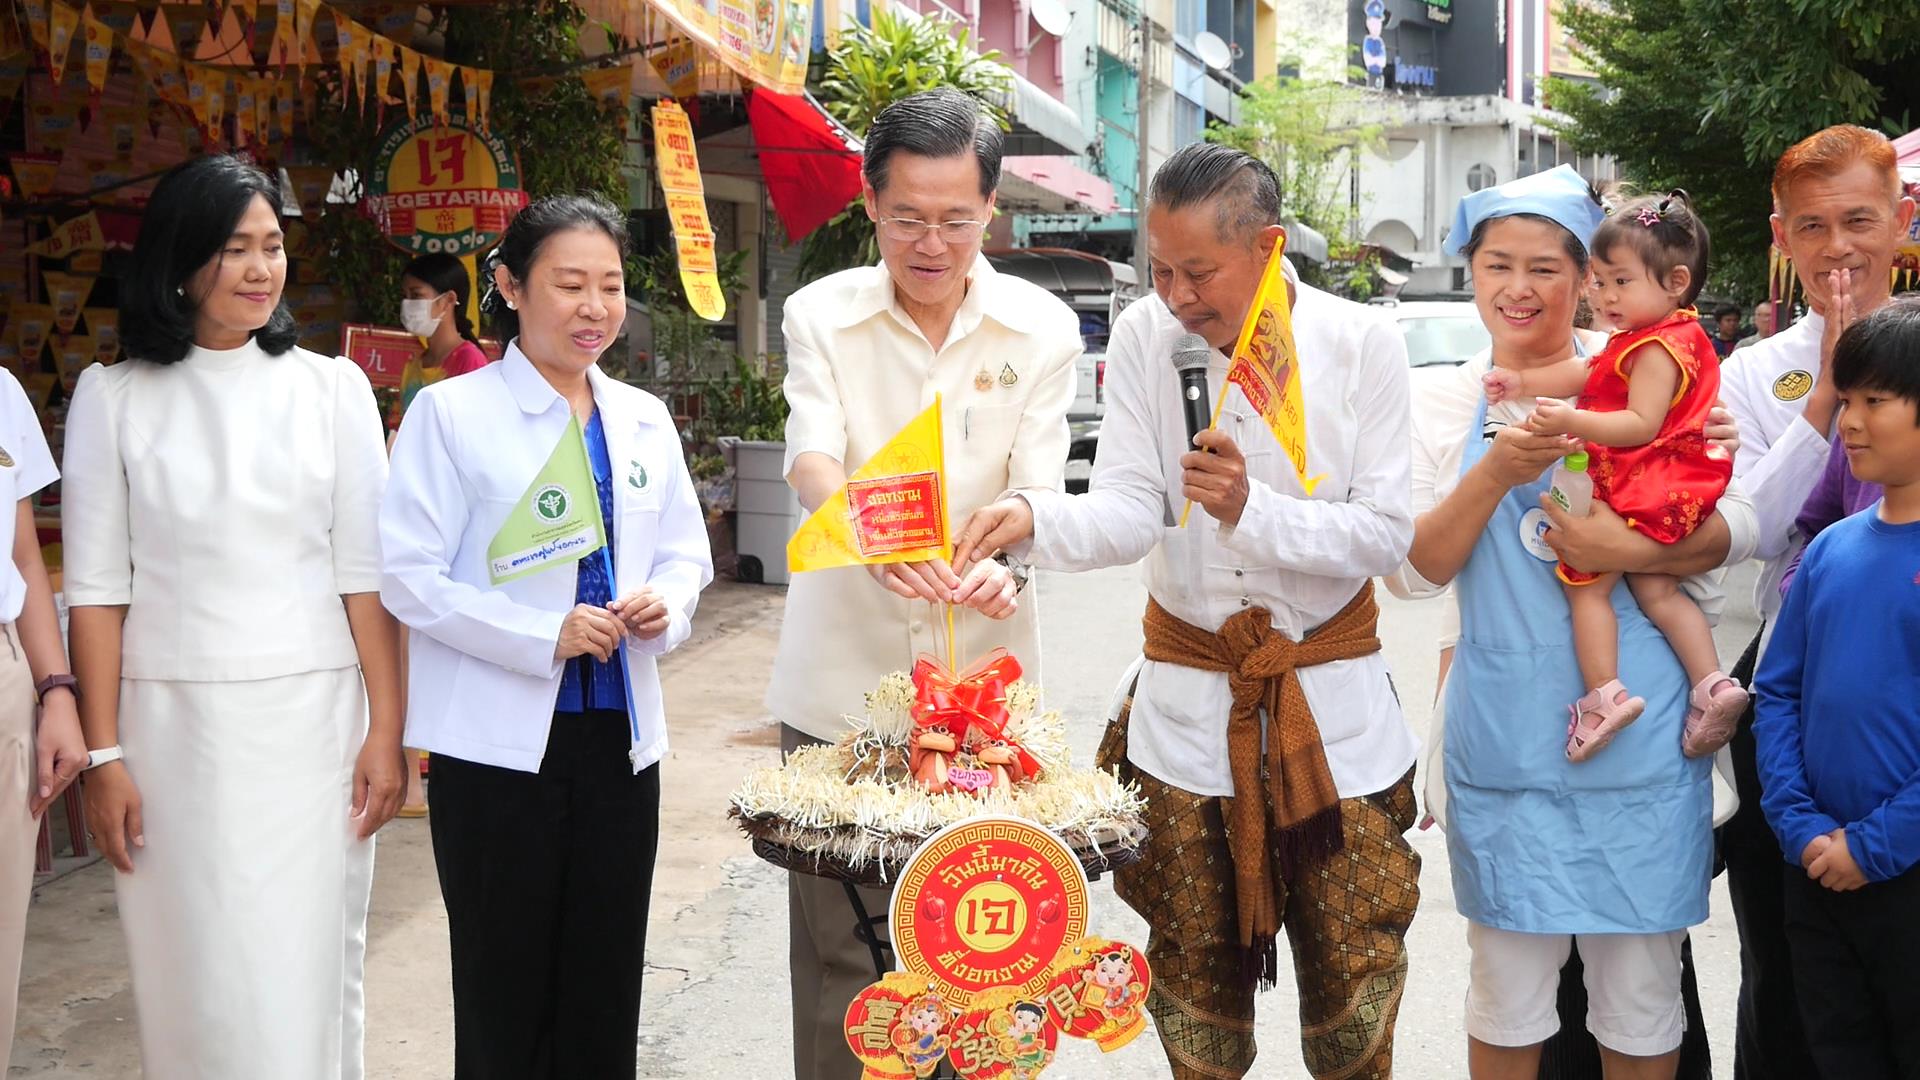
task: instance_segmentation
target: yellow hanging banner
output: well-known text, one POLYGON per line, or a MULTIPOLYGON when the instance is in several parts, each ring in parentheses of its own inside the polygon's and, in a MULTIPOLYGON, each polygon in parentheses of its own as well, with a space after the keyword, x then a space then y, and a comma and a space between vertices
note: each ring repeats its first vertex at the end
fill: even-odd
POLYGON ((794 573, 856 565, 868 565, 950 558, 951 553, 946 514, 941 403, 937 397, 935 403, 906 425, 850 476, 845 486, 813 513, 796 532, 788 544, 788 567, 794 573))
POLYGON ((677 101, 661 100, 652 109, 657 164, 675 239, 682 284, 691 308, 703 318, 714 322, 724 316, 726 301, 718 280, 713 235, 707 213, 702 182, 690 121, 677 101))

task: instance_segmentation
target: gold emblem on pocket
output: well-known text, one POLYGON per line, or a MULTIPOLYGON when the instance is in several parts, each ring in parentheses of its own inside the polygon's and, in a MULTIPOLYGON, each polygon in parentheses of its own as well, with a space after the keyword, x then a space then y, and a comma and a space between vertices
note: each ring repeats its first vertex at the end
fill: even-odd
POLYGON ((1777 399, 1783 402, 1796 401, 1806 396, 1812 390, 1814 378, 1810 372, 1803 370, 1793 370, 1783 374, 1773 383, 1772 392, 1777 399))
POLYGON ((14 466, 14 460, 8 452, 2 447, 0 447, 0 468, 10 468, 14 466))

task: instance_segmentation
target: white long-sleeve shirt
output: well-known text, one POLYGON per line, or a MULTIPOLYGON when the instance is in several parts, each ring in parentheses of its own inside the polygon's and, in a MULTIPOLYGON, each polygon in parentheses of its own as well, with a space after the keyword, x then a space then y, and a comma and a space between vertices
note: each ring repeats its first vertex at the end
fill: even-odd
MULTIPOLYGON (((569 405, 520 350, 516 338, 499 364, 423 389, 404 418, 393 452, 391 482, 379 510, 380 590, 385 606, 411 630, 406 745, 483 764, 536 773, 543 759, 565 665, 554 656, 566 616, 576 604, 578 567, 563 564, 494 586, 489 569, 489 547, 549 459, 573 417, 569 405)), ((707 534, 674 422, 664 403, 649 393, 604 375, 596 365, 587 371, 614 475, 612 532, 615 596, 648 586, 667 604, 669 623, 654 639, 626 638, 629 696, 635 727, 629 758, 636 773, 662 759, 669 741, 656 659, 688 639, 699 593, 713 579, 707 534)))
MULTIPOLYGON (((1248 606, 1267 608, 1275 629, 1297 641, 1338 613, 1370 578, 1399 567, 1412 541, 1412 515, 1409 507, 1407 363, 1403 338, 1390 323, 1364 307, 1298 284, 1290 265, 1286 274, 1297 290, 1293 321, 1306 403, 1309 473, 1326 475, 1309 497, 1279 444, 1237 390, 1229 394, 1219 425, 1246 455, 1250 495, 1237 527, 1224 527, 1196 505, 1184 530, 1175 524, 1182 509, 1180 457, 1188 447, 1178 377, 1169 360, 1182 326, 1156 295, 1133 304, 1112 328, 1108 354, 1108 402, 1089 494, 1026 493, 1036 516, 1032 557, 1037 564, 1072 572, 1145 560, 1145 577, 1150 595, 1175 617, 1213 631, 1248 606)), ((1225 731, 1232 701, 1227 675, 1147 660, 1141 667, 1128 731, 1130 763, 1173 786, 1204 796, 1233 794, 1225 731)), ((1298 675, 1319 727, 1333 778, 1342 798, 1368 795, 1390 786, 1413 764, 1419 747, 1405 722, 1382 655, 1301 668, 1298 675)), ((1213 394, 1224 386, 1229 360, 1216 352, 1207 377, 1213 394)))
POLYGON ((1793 524, 1825 467, 1830 449, 1828 434, 1816 430, 1803 416, 1805 404, 1821 373, 1820 347, 1825 325, 1821 316, 1814 312, 1782 332, 1733 353, 1722 367, 1722 398, 1738 424, 1742 443, 1734 461, 1734 475, 1754 503, 1758 528, 1756 556, 1765 562, 1756 590, 1755 605, 1770 626, 1781 605, 1779 586, 1786 569, 1803 544, 1793 524))

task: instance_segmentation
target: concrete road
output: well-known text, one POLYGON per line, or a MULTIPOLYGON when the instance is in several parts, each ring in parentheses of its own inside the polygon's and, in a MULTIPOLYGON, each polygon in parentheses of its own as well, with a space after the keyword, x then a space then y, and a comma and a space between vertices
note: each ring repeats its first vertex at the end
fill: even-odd
MULTIPOLYGON (((776 755, 777 732, 761 706, 784 597, 778 589, 721 584, 703 599, 695 639, 670 658, 663 672, 675 739, 663 772, 662 842, 654 896, 639 1077, 770 1080, 790 1075, 785 878, 755 857, 724 817, 724 794, 747 769, 776 755)), ((137 1037, 109 871, 102 863, 71 874, 39 890, 30 920, 20 1019, 9 1076, 137 1077, 137 1037)), ((424 822, 401 820, 381 834, 368 961, 368 1076, 412 1080, 450 1075, 452 1033, 445 928, 424 822)), ((1144 592, 1134 569, 1075 576, 1044 575, 1039 579, 1050 703, 1072 717, 1077 759, 1090 760, 1112 686, 1139 647, 1144 592)), ((1411 930, 1412 976, 1398 1025, 1398 1073, 1421 1080, 1465 1077, 1461 1016, 1467 958, 1463 922, 1453 909, 1443 841, 1431 830, 1411 838, 1424 859, 1421 910, 1411 930)), ((1424 736, 1434 689, 1437 605, 1402 603, 1383 594, 1383 642, 1411 723, 1424 736)), ((1715 882, 1712 919, 1693 936, 1718 1075, 1731 1076, 1731 1026, 1738 975, 1737 945, 1722 883, 1715 882)), ((1048 1077, 1157 1078, 1169 1075, 1156 1043, 1148 1036, 1111 1055, 1070 1039, 1048 1077)), ((1300 1077, 1292 986, 1286 978, 1259 1002, 1259 1077, 1300 1077)), ((1094 932, 1145 943, 1145 928, 1104 881, 1095 884, 1094 932)), ((1751 635, 1750 574, 1732 582, 1734 613, 1720 629, 1723 657, 1731 661, 1751 635)))

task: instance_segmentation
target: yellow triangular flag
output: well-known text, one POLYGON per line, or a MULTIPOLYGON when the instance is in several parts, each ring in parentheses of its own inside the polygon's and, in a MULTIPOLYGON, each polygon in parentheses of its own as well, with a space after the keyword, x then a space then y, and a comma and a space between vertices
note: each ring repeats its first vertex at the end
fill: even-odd
POLYGON ((936 402, 904 427, 848 478, 848 483, 812 514, 790 540, 787 549, 789 571, 796 573, 838 567, 906 562, 951 556, 945 500, 941 402, 936 402))
POLYGON ((53 86, 57 90, 62 82, 71 44, 80 26, 82 12, 56 0, 50 9, 50 32, 49 63, 53 86))
POLYGON ((416 103, 417 83, 423 57, 420 53, 403 45, 397 46, 404 99, 409 119, 414 119, 417 115, 416 103))

